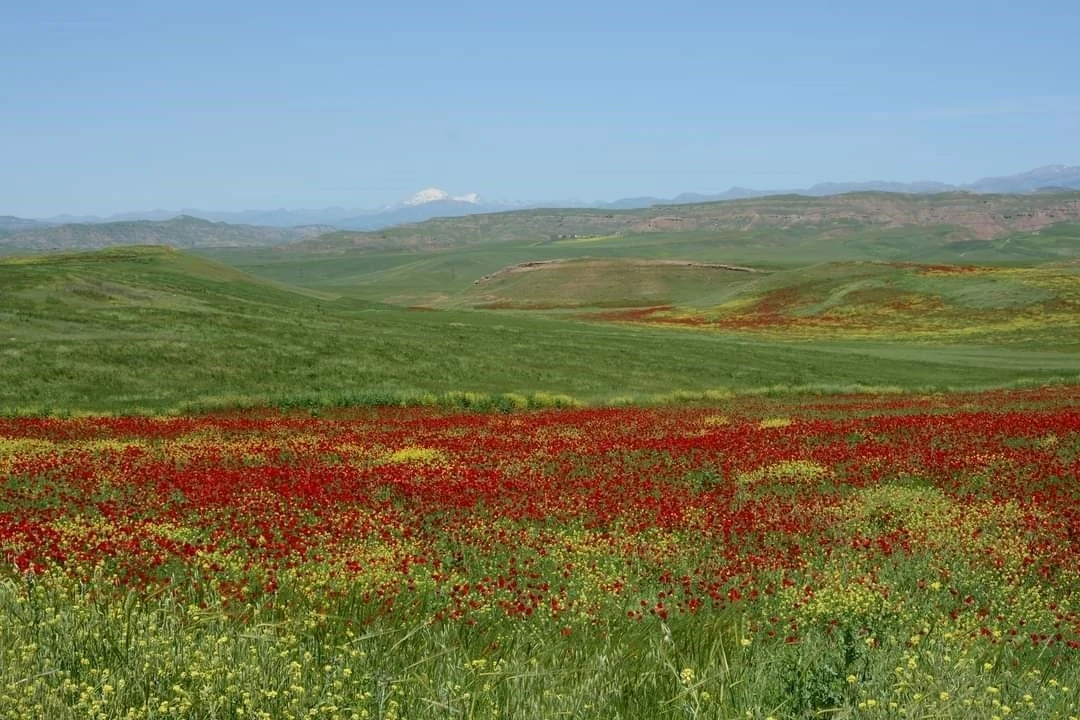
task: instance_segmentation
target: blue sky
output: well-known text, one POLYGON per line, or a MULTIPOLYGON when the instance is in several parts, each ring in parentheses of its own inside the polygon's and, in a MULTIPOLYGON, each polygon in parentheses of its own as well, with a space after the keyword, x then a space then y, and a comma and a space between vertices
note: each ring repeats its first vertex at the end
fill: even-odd
POLYGON ((930 179, 960 183, 1052 163, 1080 164, 1080 2, 1012 2, 639 2, 319 2, 81 2, 7 3, 0 24, 0 213, 27 217, 189 207, 212 210, 341 206, 363 208, 392 203, 429 185, 499 200, 545 201, 722 191, 733 185, 761 188, 803 187, 821 181, 930 179))

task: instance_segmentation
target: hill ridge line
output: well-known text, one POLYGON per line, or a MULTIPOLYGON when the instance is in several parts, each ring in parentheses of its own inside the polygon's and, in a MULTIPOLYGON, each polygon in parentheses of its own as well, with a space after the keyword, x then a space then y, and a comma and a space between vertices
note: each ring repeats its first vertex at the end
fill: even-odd
POLYGON ((655 260, 641 259, 599 258, 558 258, 554 259, 527 261, 507 266, 473 281, 474 286, 503 275, 542 269, 548 267, 571 263, 594 264, 602 264, 606 263, 626 265, 686 267, 700 269, 720 269, 738 272, 755 273, 765 273, 768 272, 752 267, 720 263, 714 263, 686 260, 660 259, 655 260))
POLYGON ((1035 232, 1059 223, 1080 221, 1080 191, 1033 195, 979 195, 968 193, 920 195, 874 192, 853 193, 823 198, 796 195, 632 209, 545 208, 435 219, 368 232, 338 231, 300 240, 277 248, 287 252, 339 252, 352 249, 399 249, 422 251, 480 244, 524 241, 544 243, 571 236, 624 235, 683 232, 781 232, 804 228, 843 233, 861 225, 879 231, 909 227, 934 227, 950 230, 952 240, 992 240, 1018 232, 1035 232))

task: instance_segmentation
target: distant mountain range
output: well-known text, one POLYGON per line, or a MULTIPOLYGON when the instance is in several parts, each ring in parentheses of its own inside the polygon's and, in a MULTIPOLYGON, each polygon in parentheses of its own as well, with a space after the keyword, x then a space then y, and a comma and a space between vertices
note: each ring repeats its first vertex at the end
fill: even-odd
POLYGON ((438 217, 455 217, 484 212, 495 212, 530 207, 524 204, 496 203, 484 202, 476 192, 456 196, 437 188, 427 188, 393 206, 376 209, 350 209, 336 206, 319 209, 288 210, 283 208, 268 210, 215 211, 187 208, 177 211, 158 209, 149 211, 122 213, 106 217, 92 216, 61 215, 35 220, 0 215, 0 232, 59 225, 94 224, 139 221, 164 221, 180 216, 189 216, 211 221, 242 225, 272 227, 330 226, 343 229, 369 230, 438 217))
MULTIPOLYGON (((76 223, 53 226, 4 219, 8 226, 23 228, 0 232, 0 254, 55 250, 84 250, 120 245, 164 245, 184 249, 231 247, 286 247, 297 252, 340 252, 351 249, 424 250, 497 242, 555 243, 599 236, 694 232, 706 232, 721 236, 739 235, 768 243, 788 231, 831 238, 836 241, 860 233, 893 235, 907 227, 919 234, 944 238, 952 243, 974 241, 978 244, 1015 233, 1034 233, 1051 226, 1080 223, 1080 190, 1002 194, 978 194, 966 191, 926 194, 875 192, 852 192, 818 197, 790 194, 725 201, 660 205, 623 209, 587 207, 534 208, 494 213, 475 213, 462 217, 444 217, 369 231, 341 230, 323 224, 289 228, 231 224, 184 216, 158 221, 145 220, 102 223, 76 223)), ((439 200, 414 205, 420 208, 435 202, 468 202, 439 200)))
POLYGON ((183 249, 221 247, 250 247, 278 245, 322 234, 336 229, 329 226, 311 226, 287 228, 229 224, 184 215, 160 221, 145 220, 98 223, 71 223, 56 225, 33 223, 29 226, 15 217, 0 217, 0 249, 41 250, 96 249, 119 245, 161 244, 183 249))
POLYGON ((864 191, 928 194, 962 191, 976 193, 1026 193, 1047 190, 1080 189, 1080 166, 1048 165, 1021 174, 984 178, 963 186, 931 181, 905 183, 884 181, 819 183, 808 188, 762 190, 738 187, 714 194, 684 193, 672 198, 646 196, 592 203, 575 201, 528 203, 488 202, 475 192, 456 196, 437 188, 427 188, 393 206, 367 210, 330 207, 324 209, 219 211, 184 209, 179 211, 159 210, 126 213, 105 217, 64 215, 35 220, 0 215, 0 236, 58 226, 145 221, 164 221, 183 216, 234 225, 286 228, 319 226, 350 230, 373 230, 440 217, 457 217, 522 209, 555 208, 637 209, 660 205, 672 205, 743 199, 792 194, 819 197, 864 191))
POLYGON ((28 230, 51 226, 47 223, 30 219, 26 219, 13 216, 0 216, 0 233, 28 230))
POLYGON ((996 193, 1000 194, 1023 193, 1042 191, 1080 189, 1080 166, 1048 165, 1023 173, 1006 176, 983 178, 972 183, 963 185, 954 185, 933 181, 921 181, 908 183, 883 181, 849 182, 844 183, 830 182, 816 184, 808 188, 761 190, 739 187, 734 187, 722 193, 713 194, 685 193, 669 199, 654 197, 629 198, 595 206, 600 207, 633 209, 662 204, 685 204, 794 194, 816 197, 821 197, 866 191, 914 194, 933 194, 951 192, 996 193))

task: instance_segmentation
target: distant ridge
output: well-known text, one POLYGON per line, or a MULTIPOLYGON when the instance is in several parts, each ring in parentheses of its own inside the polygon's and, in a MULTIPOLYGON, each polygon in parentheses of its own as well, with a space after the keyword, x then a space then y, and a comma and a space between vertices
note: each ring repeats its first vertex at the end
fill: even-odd
POLYGON ((1028 172, 1015 175, 984 178, 967 187, 973 191, 983 193, 1009 193, 1037 191, 1046 188, 1060 188, 1075 189, 1080 188, 1080 166, 1047 165, 1028 172))
POLYGON ((97 249, 120 245, 164 245, 181 249, 274 246, 319 234, 334 229, 326 226, 314 226, 303 228, 283 228, 225 224, 188 216, 181 216, 163 221, 127 221, 107 223, 90 223, 43 226, 36 224, 28 228, 0 235, 0 249, 39 250, 79 250, 97 249))
POLYGON ((933 181, 900 182, 882 181, 845 182, 825 182, 816 184, 808 188, 780 190, 759 190, 742 187, 733 187, 724 192, 712 194, 684 193, 670 199, 647 197, 625 199, 598 205, 613 208, 640 208, 663 204, 681 204, 742 199, 791 194, 820 197, 859 192, 881 192, 915 194, 935 194, 961 191, 979 193, 1009 194, 1035 192, 1047 188, 1062 190, 1080 189, 1080 166, 1046 165, 1027 172, 1014 175, 984 178, 970 184, 954 185, 933 181))
POLYGON ((491 243, 531 242, 538 243, 577 242, 600 236, 633 236, 654 233, 693 233, 759 235, 777 235, 781 231, 837 239, 859 232, 886 232, 908 227, 940 236, 947 242, 986 241, 1018 232, 1035 232, 1056 224, 1080 222, 1080 191, 999 195, 954 192, 922 195, 876 192, 860 192, 821 197, 790 195, 690 204, 658 205, 640 209, 547 208, 439 219, 367 232, 338 231, 282 247, 288 251, 340 252, 349 249, 397 249, 428 250, 491 243))
POLYGON ((488 213, 452 214, 370 231, 344 231, 325 225, 286 228, 222 223, 184 215, 162 221, 127 221, 108 223, 72 223, 52 226, 16 218, 3 218, 7 227, 24 228, 0 232, 0 252, 8 254, 24 251, 85 250, 124 245, 163 245, 181 249, 260 247, 286 247, 295 251, 337 252, 347 249, 429 250, 494 242, 554 242, 599 236, 662 233, 759 234, 792 231, 836 238, 867 231, 882 232, 905 228, 934 233, 951 242, 992 240, 1018 232, 1032 232, 1063 223, 1080 223, 1080 190, 1041 190, 1020 194, 978 194, 967 191, 927 194, 860 192, 815 197, 795 194, 682 204, 653 205, 647 208, 541 208, 488 213))
POLYGON ((39 228, 47 226, 47 224, 36 220, 21 218, 13 216, 0 216, 0 233, 11 232, 15 232, 23 230, 39 228))
POLYGON ((427 188, 393 206, 374 209, 335 207, 290 210, 282 208, 235 211, 213 211, 190 208, 174 211, 159 209, 142 212, 130 212, 106 217, 65 215, 33 220, 12 217, 0 218, 0 233, 8 231, 5 222, 60 224, 150 220, 164 221, 181 213, 212 221, 249 225, 282 227, 322 225, 345 229, 372 230, 404 223, 419 222, 436 217, 450 217, 542 207, 562 207, 616 209, 644 208, 662 204, 686 204, 793 194, 817 197, 867 191, 920 194, 962 191, 977 193, 1028 193, 1050 188, 1065 190, 1080 189, 1080 166, 1057 164, 1043 166, 1018 174, 983 178, 969 184, 955 185, 935 181, 901 182, 888 181, 822 182, 806 188, 774 189, 756 189, 736 186, 719 193, 686 192, 671 198, 640 196, 600 202, 560 201, 507 203, 484 201, 475 191, 456 196, 438 188, 427 188))

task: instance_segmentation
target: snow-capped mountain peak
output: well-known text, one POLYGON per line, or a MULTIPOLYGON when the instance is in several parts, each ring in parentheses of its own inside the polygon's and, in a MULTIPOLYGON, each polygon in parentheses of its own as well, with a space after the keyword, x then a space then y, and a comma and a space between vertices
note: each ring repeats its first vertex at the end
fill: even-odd
POLYGON ((474 192, 459 196, 452 196, 446 191, 436 188, 427 188, 415 194, 401 203, 405 206, 417 206, 435 202, 452 201, 473 204, 480 204, 480 195, 474 192))
POLYGON ((418 192, 402 202, 403 205, 410 206, 420 205, 450 199, 450 195, 446 191, 436 188, 428 188, 418 192))

